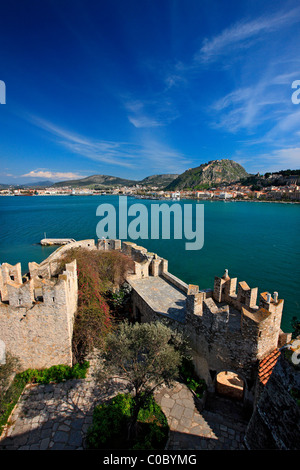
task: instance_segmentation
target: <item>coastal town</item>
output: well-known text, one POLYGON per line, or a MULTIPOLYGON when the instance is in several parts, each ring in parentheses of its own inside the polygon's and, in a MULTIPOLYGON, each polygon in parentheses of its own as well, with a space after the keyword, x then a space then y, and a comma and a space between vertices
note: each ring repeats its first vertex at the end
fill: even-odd
MULTIPOLYGON (((141 198, 176 200, 182 199, 217 200, 235 201, 240 200, 279 201, 288 202, 300 202, 300 187, 297 175, 294 177, 291 176, 286 184, 280 186, 267 184, 258 189, 252 187, 239 182, 213 187, 208 189, 196 190, 166 190, 156 186, 152 186, 137 184, 134 186, 125 186, 97 187, 97 185, 86 187, 79 186, 74 188, 66 182, 66 186, 57 187, 53 186, 45 187, 29 187, 24 186, 19 188, 12 186, 4 189, 0 189, 0 196, 67 196, 118 195, 123 195, 141 198)), ((277 176, 273 173, 272 178, 277 176)))

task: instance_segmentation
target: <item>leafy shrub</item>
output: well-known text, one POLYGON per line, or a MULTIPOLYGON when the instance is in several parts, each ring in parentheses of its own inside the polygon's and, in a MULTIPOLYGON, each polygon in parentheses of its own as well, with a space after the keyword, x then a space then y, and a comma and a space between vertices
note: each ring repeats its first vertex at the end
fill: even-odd
POLYGON ((110 447, 114 448, 114 439, 118 444, 118 436, 124 431, 126 434, 126 427, 127 419, 130 417, 132 404, 132 399, 131 395, 119 394, 109 404, 102 404, 95 407, 93 415, 93 426, 88 431, 87 443, 89 448, 97 449, 106 447, 110 443, 110 447))
POLYGON ((184 382, 188 387, 188 388, 194 392, 198 398, 202 398, 203 394, 207 387, 206 382, 202 379, 198 378, 197 374, 196 374, 194 366, 191 360, 184 358, 180 369, 180 375, 182 378, 184 382))
POLYGON ((89 429, 87 435, 87 448, 92 449, 159 449, 164 447, 167 438, 168 430, 168 426, 166 418, 160 407, 155 401, 152 395, 145 402, 144 406, 140 409, 138 417, 138 432, 135 439, 127 440, 128 432, 128 427, 134 404, 134 398, 129 394, 118 394, 110 403, 102 404, 95 407, 93 415, 93 424, 89 429))
POLYGON ((31 383, 48 384, 52 382, 56 383, 72 379, 80 379, 85 378, 89 364, 86 360, 83 364, 77 364, 72 367, 65 365, 55 365, 50 367, 50 368, 38 370, 36 369, 28 369, 21 373, 16 376, 17 379, 24 379, 26 383, 31 383))

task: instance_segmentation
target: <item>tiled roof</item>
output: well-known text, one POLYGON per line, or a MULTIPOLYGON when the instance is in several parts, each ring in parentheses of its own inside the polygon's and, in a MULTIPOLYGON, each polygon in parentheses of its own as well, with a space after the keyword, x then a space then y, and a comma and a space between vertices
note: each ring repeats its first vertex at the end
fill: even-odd
POLYGON ((274 350, 267 356, 262 360, 259 363, 258 372, 259 380, 264 386, 267 383, 275 366, 280 354, 280 352, 277 348, 274 350))

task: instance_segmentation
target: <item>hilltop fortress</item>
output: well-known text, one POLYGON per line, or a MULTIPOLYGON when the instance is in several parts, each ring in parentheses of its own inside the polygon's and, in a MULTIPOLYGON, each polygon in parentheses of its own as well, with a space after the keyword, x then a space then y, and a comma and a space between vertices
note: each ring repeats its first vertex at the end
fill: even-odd
POLYGON ((72 365, 72 338, 74 317, 76 312, 78 291, 76 261, 66 265, 64 271, 58 274, 63 254, 72 248, 80 247, 91 250, 119 250, 134 260, 134 271, 127 274, 127 280, 131 287, 132 311, 133 319, 142 322, 165 319, 186 334, 189 339, 197 372, 207 383, 209 390, 213 390, 217 385, 217 375, 223 371, 236 373, 243 383, 243 404, 252 408, 269 377, 279 354, 279 348, 290 340, 290 335, 283 332, 280 327, 284 301, 278 298, 277 292, 260 294, 257 302, 258 293, 257 288, 250 288, 247 283, 230 277, 227 269, 221 277, 215 277, 212 289, 201 290, 198 286, 186 284, 169 272, 167 260, 133 243, 116 240, 100 239, 96 243, 94 239, 72 242, 59 248, 40 264, 29 262, 28 273, 22 277, 20 263, 14 266, 4 263, 0 267, 0 337, 9 352, 20 359, 22 368, 43 368, 58 364, 72 365))

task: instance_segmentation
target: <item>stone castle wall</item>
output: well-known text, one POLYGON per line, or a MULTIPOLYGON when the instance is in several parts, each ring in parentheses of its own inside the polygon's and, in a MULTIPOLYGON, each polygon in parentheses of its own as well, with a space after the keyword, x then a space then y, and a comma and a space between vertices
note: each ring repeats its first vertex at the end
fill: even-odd
MULTIPOLYGON (((222 277, 215 277, 213 289, 209 290, 200 290, 199 286, 188 285, 168 272, 168 262, 152 253, 148 253, 146 249, 135 244, 118 240, 101 240, 98 244, 99 249, 108 250, 117 249, 132 257, 135 262, 135 272, 127 279, 145 279, 150 276, 160 276, 186 295, 184 324, 180 325, 170 316, 169 321, 181 329, 189 339, 197 372, 207 383, 213 391, 217 374, 222 371, 229 371, 237 373, 244 381, 244 404, 252 406, 257 398, 258 380, 258 362, 278 347, 287 342, 290 336, 282 332, 280 328, 284 301, 278 298, 278 293, 274 292, 273 296, 266 292, 260 294, 257 306, 258 289, 249 287, 244 281, 238 283, 236 278, 230 278, 227 269, 222 277)), ((146 322, 161 319, 162 315, 150 306, 134 287, 133 283, 132 301, 134 314, 138 320, 146 322)))
MULTIPOLYGON (((268 293, 261 293, 257 304, 257 288, 251 288, 245 283, 230 278, 226 269, 224 276, 215 278, 212 290, 199 290, 198 286, 188 285, 169 272, 167 260, 134 243, 118 240, 101 239, 96 242, 92 239, 75 242, 62 246, 54 252, 41 264, 29 263, 29 274, 22 278, 20 264, 13 266, 3 264, 0 269, 0 291, 1 295, 0 312, 0 339, 6 343, 7 350, 20 357, 24 367, 44 367, 54 364, 62 363, 71 364, 72 358, 71 344, 74 316, 77 304, 77 277, 75 264, 67 265, 65 272, 57 278, 55 276, 62 257, 68 250, 80 247, 92 250, 117 250, 131 257, 134 262, 134 271, 127 276, 128 282, 146 279, 152 276, 159 276, 184 294, 185 301, 183 322, 180 326, 190 340, 197 371, 212 387, 217 373, 225 370, 238 373, 245 382, 245 400, 254 401, 258 361, 287 339, 280 329, 283 303, 276 292, 272 296, 268 293)), ((140 321, 152 321, 162 317, 133 288, 132 301, 134 314, 140 321)), ((177 320, 171 319, 175 325, 177 320)))
POLYGON ((0 266, 0 339, 5 345, 6 350, 19 358, 22 369, 33 368, 39 369, 59 364, 72 365, 72 339, 74 318, 77 306, 78 290, 76 261, 67 264, 62 274, 57 274, 62 257, 68 250, 80 247, 91 250, 118 250, 134 260, 134 271, 127 274, 127 280, 132 286, 132 301, 134 317, 139 321, 148 322, 162 319, 162 314, 148 303, 135 286, 151 277, 159 277, 179 291, 184 299, 184 319, 180 321, 170 314, 169 321, 186 335, 190 343, 197 372, 207 383, 209 390, 214 390, 217 373, 224 371, 236 372, 244 382, 244 403, 253 413, 247 429, 245 445, 250 449, 299 449, 299 408, 290 392, 293 387, 300 388, 299 371, 296 375, 282 353, 266 386, 260 381, 259 368, 273 353, 287 343, 291 335, 282 332, 280 328, 284 300, 278 298, 278 293, 261 293, 258 298, 257 288, 251 288, 243 281, 238 283, 236 278, 230 278, 227 269, 222 277, 215 277, 212 289, 202 290, 196 285, 188 285, 169 272, 167 260, 133 243, 104 239, 96 241, 85 240, 62 246, 41 263, 29 263, 29 273, 22 277, 20 262, 14 266, 5 263, 0 266))
POLYGON ((11 266, 5 262, 0 268, 0 292, 1 296, 0 309, 0 339, 6 344, 6 350, 19 359, 21 369, 32 368, 43 368, 58 364, 72 365, 72 340, 74 316, 77 306, 77 282, 76 261, 66 265, 65 271, 57 277, 51 277, 50 272, 50 263, 46 269, 46 264, 41 268, 35 263, 29 263, 33 266, 28 275, 22 278, 21 273, 21 265, 11 266))

